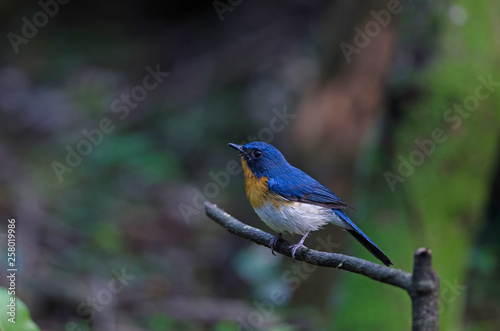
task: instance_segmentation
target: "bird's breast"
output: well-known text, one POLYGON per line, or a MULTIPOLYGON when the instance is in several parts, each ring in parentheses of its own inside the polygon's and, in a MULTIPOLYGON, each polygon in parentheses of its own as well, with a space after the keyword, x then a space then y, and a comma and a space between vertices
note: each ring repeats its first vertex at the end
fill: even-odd
POLYGON ((331 222, 335 223, 336 217, 332 210, 327 208, 314 205, 291 201, 282 201, 277 209, 274 203, 268 203, 259 208, 253 208, 264 223, 274 230, 280 233, 286 232, 298 234, 304 234, 308 231, 313 231, 317 230, 327 223, 331 222))
POLYGON ((253 208, 260 208, 262 207, 273 199, 272 195, 269 190, 268 183, 268 177, 263 177, 257 178, 250 168, 248 166, 246 161, 242 158, 242 165, 244 172, 246 193, 247 197, 251 204, 253 208))

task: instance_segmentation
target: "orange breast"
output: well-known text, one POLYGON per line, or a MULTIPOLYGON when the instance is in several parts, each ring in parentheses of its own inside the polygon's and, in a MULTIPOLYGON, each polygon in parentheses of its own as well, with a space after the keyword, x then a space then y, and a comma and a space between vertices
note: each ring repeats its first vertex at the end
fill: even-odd
POLYGON ((269 201, 270 196, 268 188, 268 178, 265 177, 257 178, 253 173, 248 166, 246 161, 242 157, 242 165, 244 172, 246 191, 247 196, 253 208, 259 208, 263 207, 265 203, 269 201))

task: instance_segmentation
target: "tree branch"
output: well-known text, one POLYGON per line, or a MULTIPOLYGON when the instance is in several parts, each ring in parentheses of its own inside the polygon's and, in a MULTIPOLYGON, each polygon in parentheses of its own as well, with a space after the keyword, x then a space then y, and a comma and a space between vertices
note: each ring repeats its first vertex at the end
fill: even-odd
POLYGON ((431 251, 424 248, 420 248, 415 252, 414 259, 414 268, 412 278, 412 285, 409 292, 412 302, 412 318, 413 330, 438 330, 439 326, 438 316, 439 290, 440 282, 438 277, 432 268, 431 261, 431 251))
MULTIPOLYGON (((375 280, 409 290, 412 282, 412 275, 402 270, 391 268, 375 263, 358 258, 336 253, 332 253, 308 249, 298 249, 295 259, 319 266, 336 268, 345 270, 360 274, 375 280)), ((207 215, 232 233, 261 245, 268 247, 273 235, 248 225, 244 224, 222 210, 215 205, 205 202, 205 206, 207 215)), ((285 240, 279 241, 275 251, 287 256, 291 257, 290 243, 285 240)))
MULTIPOLYGON (((341 269, 363 275, 377 281, 401 288, 408 292, 412 301, 413 315, 413 330, 438 330, 438 315, 439 279, 432 269, 431 262, 431 251, 420 247, 415 254, 413 275, 400 269, 391 268, 355 257, 309 249, 299 248, 295 259, 315 265, 341 269)), ((273 235, 248 225, 244 224, 213 204, 205 202, 206 215, 224 227, 231 233, 259 244, 268 247, 273 235)), ((285 240, 280 240, 277 245, 275 251, 287 256, 291 257, 290 243, 285 240)))

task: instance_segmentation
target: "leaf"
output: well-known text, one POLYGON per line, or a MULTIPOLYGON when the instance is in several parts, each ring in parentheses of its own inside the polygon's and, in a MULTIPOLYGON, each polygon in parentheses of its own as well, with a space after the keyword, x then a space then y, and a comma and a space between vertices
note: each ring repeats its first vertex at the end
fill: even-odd
POLYGON ((11 315, 9 315, 9 311, 0 315, 0 331, 40 331, 39 327, 32 321, 29 311, 26 305, 17 297, 9 295, 8 290, 4 287, 0 287, 0 307, 8 307, 11 301, 11 298, 15 298, 15 323, 9 322, 11 315))

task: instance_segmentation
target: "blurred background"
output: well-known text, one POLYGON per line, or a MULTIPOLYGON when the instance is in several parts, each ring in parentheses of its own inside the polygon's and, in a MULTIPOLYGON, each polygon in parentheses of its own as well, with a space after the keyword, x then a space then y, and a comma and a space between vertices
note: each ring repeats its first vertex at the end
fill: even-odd
MULTIPOLYGON (((355 274, 296 263, 230 233, 205 216, 201 203, 207 199, 246 223, 270 231, 256 216, 246 199, 237 154, 225 144, 262 140, 277 146, 291 163, 318 179, 356 209, 349 216, 384 250, 398 268, 411 272, 414 251, 421 246, 433 250, 433 265, 441 280, 440 321, 442 330, 495 330, 500 323, 500 56, 499 1, 236 1, 129 1, 120 2, 44 0, 0 3, 1 54, 0 59, 0 176, 1 252, 6 255, 7 218, 17 219, 17 296, 26 303, 34 322, 43 330, 410 330, 412 303, 404 291, 355 274)), ((329 249, 374 261, 373 257, 351 237, 331 225, 307 238, 306 245, 313 248, 330 241, 329 249)), ((1 276, 0 285, 8 285, 7 277, 1 276)), ((6 258, 2 258, 2 270, 6 273, 6 258)))

